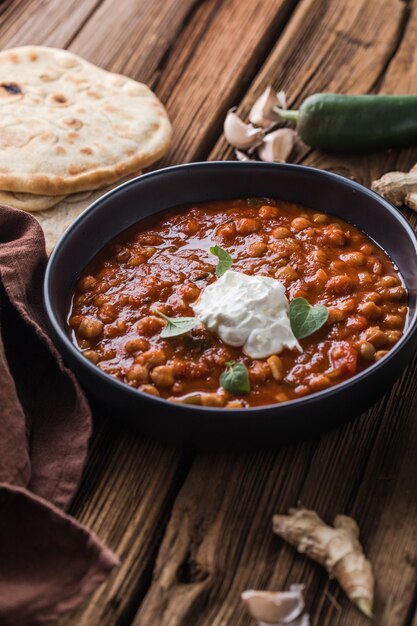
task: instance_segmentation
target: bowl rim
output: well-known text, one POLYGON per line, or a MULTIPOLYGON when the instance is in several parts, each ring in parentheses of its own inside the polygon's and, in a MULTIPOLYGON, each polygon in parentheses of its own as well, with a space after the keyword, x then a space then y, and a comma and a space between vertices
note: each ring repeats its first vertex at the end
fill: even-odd
POLYGON ((231 169, 279 169, 284 171, 299 171, 311 176, 316 176, 336 183, 375 200, 400 223, 413 243, 417 255, 417 235, 401 212, 387 200, 372 190, 357 182, 335 173, 303 165, 284 163, 226 161, 189 162, 159 169, 141 175, 123 183, 101 196, 85 209, 74 221, 57 242, 48 260, 43 285, 43 298, 49 324, 54 334, 77 361, 92 374, 119 391, 144 400, 159 403, 166 407, 176 408, 189 412, 206 412, 230 417, 234 416, 240 421, 245 417, 249 418, 258 413, 270 414, 285 411, 290 406, 295 409, 300 406, 318 403, 324 399, 331 398, 344 389, 354 386, 359 382, 385 368, 412 339, 417 330, 417 307, 401 338, 386 356, 352 377, 329 388, 298 398, 279 403, 247 407, 242 409, 184 404, 142 392, 107 374, 84 357, 67 336, 55 313, 50 294, 51 281, 55 263, 59 257, 61 248, 83 222, 87 216, 100 209, 102 202, 126 188, 140 184, 144 181, 174 172, 181 172, 185 170, 217 169, 224 167, 231 169))

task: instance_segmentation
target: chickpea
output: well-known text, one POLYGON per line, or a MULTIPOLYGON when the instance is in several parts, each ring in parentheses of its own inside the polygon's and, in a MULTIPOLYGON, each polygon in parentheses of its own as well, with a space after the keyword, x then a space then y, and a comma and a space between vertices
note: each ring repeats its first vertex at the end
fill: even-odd
POLYGON ((83 320, 84 319, 82 315, 74 315, 72 316, 71 316, 68 322, 70 327, 74 329, 78 328, 83 320))
POLYGON ((83 318, 79 326, 79 332, 81 336, 87 339, 93 339, 98 337, 103 331, 104 326, 102 322, 93 318, 83 318))
POLYGON ((403 333, 401 331, 397 330, 390 330, 386 332, 388 343, 391 346, 398 342, 401 338, 403 333))
POLYGON ((317 213, 313 215, 313 222, 317 224, 326 224, 328 221, 328 217, 326 214, 322 213, 317 213))
POLYGON ((370 245, 372 244, 365 243, 360 247, 360 251, 364 254, 368 256, 373 254, 375 250, 374 246, 370 245))
POLYGON ((339 260, 335 260, 330 263, 330 269, 339 272, 339 271, 343 271, 346 269, 346 265, 344 261, 339 260))
POLYGON ((339 295, 348 293, 353 289, 354 285, 354 281, 350 276, 346 275, 339 275, 330 278, 326 284, 326 289, 331 292, 339 295))
POLYGON ((275 218, 279 216, 279 211, 277 207, 271 206, 269 205, 265 205, 260 207, 259 211, 259 215, 261 218, 270 219, 275 218))
POLYGON ((199 287, 192 282, 188 282, 184 284, 180 287, 180 292, 184 300, 189 302, 194 301, 197 299, 200 294, 200 291, 199 287))
POLYGON ((144 384, 139 386, 139 390, 145 393, 156 396, 160 396, 159 392, 155 386, 150 384, 144 384))
POLYGON ((301 397, 306 395, 308 394, 310 390, 309 386, 305 385, 298 385, 298 386, 294 388, 294 392, 296 395, 301 397))
POLYGON ((226 408, 231 409, 236 409, 243 408, 244 405, 242 401, 237 399, 227 402, 226 407, 226 408))
POLYGON ((389 314, 384 317, 384 322, 387 327, 391 329, 401 328, 403 325, 403 319, 402 317, 398 315, 389 314))
POLYGON ((372 361, 374 357, 376 350, 373 344, 367 341, 362 341, 359 347, 360 353, 363 359, 370 361, 372 361))
POLYGON ((388 354, 388 351, 386 350, 380 350, 375 353, 375 361, 378 361, 384 357, 388 354))
POLYGON ((148 378, 148 372, 147 368, 143 366, 138 364, 133 364, 129 369, 126 374, 126 379, 127 377, 128 382, 138 385, 147 382, 148 378))
POLYGON ((97 364, 100 358, 99 353, 93 350, 87 350, 83 352, 83 355, 90 361, 95 364, 97 364))
POLYGON ((128 261, 131 255, 128 249, 124 248, 123 248, 116 254, 116 258, 119 262, 123 262, 121 263, 128 261))
POLYGON ((103 281, 97 283, 95 290, 97 294, 106 292, 110 287, 109 283, 108 282, 103 280, 103 281))
POLYGON ((236 233, 236 226, 233 222, 229 222, 218 227, 216 233, 217 236, 227 239, 228 238, 234 237, 236 233))
POLYGON ((375 327, 369 327, 365 332, 365 340, 373 344, 377 348, 384 347, 387 342, 387 335, 377 326, 375 327))
POLYGON ((382 301, 382 297, 379 293, 375 292, 368 292, 370 293, 366 294, 366 301, 369 302, 373 302, 376 304, 380 304, 382 301))
POLYGON ((319 249, 313 252, 312 252, 310 256, 312 260, 321 264, 326 264, 328 260, 328 258, 324 250, 319 249))
POLYGON ((338 308, 334 307, 329 307, 328 312, 328 318, 327 322, 330 324, 336 323, 340 322, 344 320, 346 316, 345 312, 338 308))
POLYGON ((330 378, 329 377, 325 375, 320 374, 315 376, 314 376, 310 379, 309 384, 310 388, 314 391, 319 391, 324 389, 329 386, 330 386, 331 382, 330 378))
POLYGON ((364 254, 360 252, 352 252, 345 254, 341 255, 341 259, 347 264, 355 267, 364 265, 366 260, 364 254))
POLYGON ((360 312, 368 319, 374 320, 380 318, 382 314, 381 308, 376 305, 375 302, 370 301, 362 304, 358 307, 360 312))
POLYGON ((84 277, 79 281, 78 286, 79 290, 83 292, 87 292, 93 290, 97 282, 95 278, 93 276, 89 275, 84 277))
POLYGON ((260 229, 260 224, 257 220, 250 218, 243 218, 238 220, 236 224, 236 228, 237 232, 241 235, 247 235, 256 232, 260 229))
POLYGON ((155 233, 150 232, 140 233, 137 239, 140 244, 144 246, 155 246, 162 245, 163 243, 163 238, 159 235, 155 233))
POLYGON ((173 369, 174 376, 181 377, 183 377, 186 373, 187 367, 187 363, 184 359, 176 358, 175 358, 170 361, 170 364, 173 369))
POLYGON ((325 231, 324 237, 324 241, 329 245, 336 247, 345 245, 346 240, 345 235, 342 230, 338 227, 337 228, 329 226, 325 231))
POLYGON ((368 326, 369 320, 365 317, 361 315, 354 315, 350 317, 349 317, 347 321, 347 325, 351 332, 358 332, 363 330, 368 326))
POLYGON ((377 288, 388 288, 397 286, 400 284, 400 280, 398 278, 394 276, 386 275, 387 276, 382 276, 379 280, 377 284, 377 288))
POLYGON ((184 232, 188 235, 193 235, 197 233, 199 229, 199 224, 195 219, 189 218, 191 219, 188 219, 184 226, 184 232))
POLYGON ((272 232, 273 237, 276 239, 285 239, 283 238, 291 237, 292 235, 289 229, 284 227, 276 227, 272 232))
POLYGON ((268 249, 268 248, 267 244, 261 241, 257 241, 252 243, 251 243, 249 247, 249 255, 252 257, 260 257, 264 255, 268 249))
POLYGON ((316 272, 316 273, 314 277, 315 281, 325 283, 328 279, 329 278, 327 273, 321 268, 316 272))
POLYGON ((221 407, 225 406, 226 400, 224 396, 220 394, 212 393, 201 393, 201 405, 211 407, 221 407))
POLYGON ((147 260, 146 256, 142 254, 137 254, 139 255, 132 256, 128 262, 128 266, 131 267, 136 267, 143 264, 144 262, 145 264, 147 260))
POLYGON ((360 285, 363 286, 368 285, 372 283, 372 279, 371 275, 367 272, 360 272, 358 275, 358 280, 360 285))
POLYGON ((163 349, 153 348, 136 357, 135 361, 141 365, 145 365, 150 369, 158 365, 162 365, 162 364, 166 363, 167 357, 163 349))
POLYGON ((307 219, 303 217, 297 217, 292 220, 291 225, 292 230, 293 230, 297 232, 301 231, 312 226, 311 222, 307 219))
POLYGON ((146 339, 139 337, 128 340, 125 345, 125 349, 128 353, 132 353, 145 350, 149 347, 149 343, 146 339))
POLYGON ((271 374, 271 370, 267 362, 263 361, 255 361, 253 365, 248 370, 250 380, 253 382, 264 382, 269 378, 271 374))
POLYGON ((298 276, 298 272, 297 271, 293 266, 289 265, 285 265, 277 270, 276 273, 276 278, 281 279, 289 281, 293 281, 297 280, 298 276))
POLYGON ((284 376, 284 367, 282 359, 276 355, 273 355, 266 359, 272 373, 274 379, 279 382, 283 380, 284 376))
POLYGON ((116 319, 117 315, 114 305, 110 304, 104 304, 103 306, 99 308, 97 315, 102 322, 106 323, 110 323, 114 321, 116 319))
POLYGON ((145 248, 143 253, 146 258, 149 259, 156 253, 157 249, 154 247, 147 247, 145 248))
POLYGON ((381 261, 375 257, 371 256, 369 256, 366 261, 366 265, 369 270, 370 270, 372 274, 376 275, 380 275, 383 271, 383 267, 381 261))
POLYGON ((155 316, 148 316, 143 318, 138 322, 136 327, 139 334, 144 335, 152 335, 161 330, 165 325, 165 321, 162 319, 155 316))
POLYGON ((340 303, 340 309, 345 312, 351 312, 355 310, 356 308, 356 300, 353 298, 348 298, 340 303))
POLYGON ((275 395, 275 400, 279 403, 288 401, 289 399, 288 395, 284 392, 281 392, 275 395))
POLYGON ((107 325, 104 330, 104 337, 107 338, 114 338, 120 336, 126 329, 126 323, 121 320, 120 320, 115 324, 111 325, 107 325))
POLYGON ((152 382, 156 385, 160 387, 172 387, 175 381, 174 380, 173 370, 172 366, 166 365, 161 365, 156 367, 152 370, 150 375, 152 382))
POLYGON ((396 287, 394 287, 386 289, 381 290, 381 296, 385 299, 391 301, 399 301, 403 300, 406 296, 406 291, 404 287, 400 286, 396 287))

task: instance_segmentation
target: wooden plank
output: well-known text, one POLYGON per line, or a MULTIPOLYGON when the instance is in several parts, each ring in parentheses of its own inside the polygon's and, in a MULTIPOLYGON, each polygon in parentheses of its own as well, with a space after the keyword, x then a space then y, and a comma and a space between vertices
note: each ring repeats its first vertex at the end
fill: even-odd
MULTIPOLYGON (((163 1, 149 0, 126 0, 119 2, 112 0, 104 0, 98 9, 71 44, 70 49, 85 58, 111 71, 123 73, 149 84, 154 81, 160 64, 173 45, 182 30, 184 23, 191 18, 199 4, 199 0, 183 0, 179 2, 172 0, 163 1)), ((217 3, 209 3, 212 7, 217 3)))
POLYGON ((20 46, 29 44, 44 45, 59 47, 66 47, 84 23, 99 5, 102 0, 84 0, 80 2, 76 0, 67 0, 63 2, 56 0, 22 0, 6 3, 0 15, 0 48, 20 46))
POLYGON ((113 423, 107 423, 98 429, 80 490, 71 511, 79 520, 97 533, 103 541, 121 557, 121 567, 115 570, 107 583, 99 588, 92 598, 87 601, 82 608, 63 618, 59 624, 72 624, 94 626, 114 625, 117 621, 125 618, 132 600, 139 600, 148 584, 149 569, 163 529, 163 522, 169 511, 176 493, 189 467, 188 459, 177 450, 146 440, 127 430, 123 425, 118 427, 113 423))
POLYGON ((174 125, 174 140, 172 149, 162 165, 188 161, 205 160, 221 129, 225 113, 235 100, 243 94, 264 57, 278 38, 296 4, 293 0, 259 0, 255 2, 243 2, 237 0, 220 3, 219 9, 213 17, 208 15, 204 5, 194 21, 185 28, 162 73, 156 90, 166 104, 174 125), (187 71, 182 70, 187 63, 187 71))
MULTIPOLYGON (((233 87, 238 85, 237 76, 248 74, 261 47, 256 46, 248 53, 240 35, 242 26, 246 29, 249 43, 265 37, 268 42, 272 34, 270 19, 274 21, 274 33, 281 25, 294 1, 286 0, 262 0, 260 12, 256 14, 251 5, 232 0, 225 9, 218 1, 205 3, 195 9, 192 2, 125 2, 118 9, 118 21, 113 20, 114 2, 106 0, 71 43, 70 49, 111 70, 127 73, 136 78, 157 84, 158 91, 167 102, 168 110, 172 117, 170 101, 171 86, 164 92, 165 80, 172 79, 169 58, 178 59, 177 79, 183 71, 191 85, 197 74, 203 73, 204 90, 199 82, 193 93, 194 107, 204 106, 207 92, 215 93, 218 98, 227 98, 228 89, 212 68, 217 59, 215 46, 207 49, 209 41, 214 38, 224 53, 229 46, 229 56, 222 62, 221 71, 234 76, 233 87), (245 50, 247 57, 238 72, 234 47, 241 56, 245 50), (185 21, 186 36, 178 35, 185 21), (226 18, 229 28, 221 27, 226 18), (207 67, 201 62, 205 54, 207 67), (164 68, 164 58, 167 54, 167 64, 164 68)), ((147 572, 154 559, 153 547, 159 538, 175 487, 187 466, 187 460, 177 452, 159 446, 156 451, 146 442, 129 432, 120 435, 120 442, 115 445, 113 428, 108 425, 101 428, 74 511, 79 519, 99 534, 122 558, 122 566, 85 606, 61 622, 68 625, 76 621, 79 626, 113 626, 116 620, 127 620, 131 607, 136 608, 147 582, 147 572), (149 479, 140 498, 134 500, 128 515, 124 515, 128 491, 144 472, 149 479), (103 472, 102 449, 104 445, 107 451, 106 465, 109 469, 103 472)), ((181 122, 173 117, 177 138, 193 131, 189 127, 191 115, 181 122)), ((201 122, 207 136, 218 112, 214 110, 201 122)), ((191 142, 195 153, 199 147, 197 142, 191 142)))
MULTIPOLYGON (((269 520, 275 511, 283 512, 300 498, 306 506, 316 507, 329 522, 339 512, 354 514, 362 527, 363 541, 374 563, 378 581, 377 626, 404 624, 414 594, 416 549, 412 541, 415 518, 414 477, 416 473, 416 383, 409 384, 415 366, 414 362, 391 394, 358 421, 333 434, 275 453, 242 456, 226 454, 199 455, 178 497, 158 556, 153 583, 134 621, 134 626, 161 623, 168 626, 214 626, 251 624, 240 607, 239 593, 246 587, 282 588, 293 582, 307 582, 307 602, 312 608, 312 624, 361 626, 369 623, 346 600, 334 582, 330 584, 317 566, 298 556, 271 533, 269 520), (337 603, 330 600, 330 595, 337 595, 337 603)), ((242 110, 247 112, 255 96, 269 83, 288 89, 291 104, 318 90, 361 92, 372 90, 379 81, 401 37, 408 8, 400 2, 303 2, 244 100, 242 110)), ((383 170, 387 155, 375 157, 372 167, 363 168, 365 159, 337 157, 301 150, 299 159, 309 164, 323 163, 327 167, 369 182, 371 173, 383 170)), ((227 157, 232 154, 221 139, 211 158, 227 157)), ((413 30, 407 29, 406 37, 411 45, 413 30)))

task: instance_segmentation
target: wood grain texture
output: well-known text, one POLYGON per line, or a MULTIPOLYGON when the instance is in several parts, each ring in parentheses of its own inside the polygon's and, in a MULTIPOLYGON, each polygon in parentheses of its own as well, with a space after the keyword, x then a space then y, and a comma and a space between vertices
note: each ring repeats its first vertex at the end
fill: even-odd
MULTIPOLYGON (((262 0, 262 11, 255 13, 252 6, 233 0, 219 21, 217 11, 224 11, 220 2, 208 2, 196 6, 191 2, 179 4, 175 1, 160 3, 125 1, 121 6, 117 21, 105 17, 114 5, 106 0, 70 44, 70 49, 107 68, 156 85, 159 94, 166 103, 178 137, 191 133, 189 116, 177 122, 170 106, 171 82, 165 87, 165 81, 172 81, 171 58, 178 60, 177 81, 182 71, 191 85, 195 77, 203 71, 204 88, 195 89, 193 108, 204 105, 208 92, 221 99, 227 96, 227 83, 218 81, 218 73, 213 68, 218 59, 215 45, 208 54, 204 48, 210 40, 217 38, 219 26, 227 19, 227 29, 222 29, 222 53, 230 47, 230 54, 223 59, 221 69, 228 75, 235 74, 234 87, 238 85, 237 77, 245 75, 249 81, 251 63, 266 46, 265 42, 246 52, 245 62, 237 69, 232 47, 238 44, 241 26, 246 27, 249 42, 271 38, 270 18, 274 18, 275 29, 281 25, 293 3, 286 0, 262 0), (176 39, 185 21, 184 34, 176 39), (207 66, 201 61, 206 53, 207 66)), ((176 492, 174 488, 187 465, 187 457, 160 447, 157 454, 149 451, 149 444, 131 433, 120 433, 120 442, 115 446, 113 427, 108 424, 99 428, 98 434, 74 511, 78 518, 112 546, 122 560, 122 566, 85 606, 62 621, 62 625, 74 622, 81 626, 104 626, 128 622, 129 611, 139 603, 154 556, 153 547, 164 530, 164 517, 176 492), (153 508, 145 496, 134 501, 129 515, 119 514, 126 508, 126 500, 134 475, 128 472, 130 466, 136 467, 137 458, 141 460, 137 475, 147 472, 155 479, 147 484, 146 495, 152 498, 153 508), (108 471, 102 472, 103 447, 107 450, 108 471), (126 480, 126 490, 120 487, 126 480), (107 506, 110 497, 112 501, 111 507, 107 506), (143 515, 148 521, 143 525, 143 515), (116 490, 114 480, 118 481, 116 490)), ((201 122, 203 131, 208 134, 218 113, 212 101, 210 110, 201 122)), ((199 148, 198 141, 190 141, 194 153, 184 158, 193 158, 199 148)), ((245 47, 240 43, 240 55, 245 47)))
MULTIPOLYGON (((308 562, 271 533, 271 516, 301 501, 318 510, 328 522, 338 512, 352 513, 361 524, 363 541, 376 568, 378 580, 377 626, 412 626, 416 585, 415 492, 417 430, 415 416, 417 383, 414 362, 392 392, 362 418, 338 432, 272 453, 244 454, 199 454, 190 469, 191 456, 146 440, 110 421, 98 424, 83 483, 72 509, 78 519, 94 530, 122 558, 122 565, 85 605, 59 622, 59 626, 248 626, 252 623, 243 612, 238 596, 245 587, 283 588, 292 582, 305 581, 313 626, 364 626, 368 623, 351 607, 334 582, 330 583, 317 566, 308 562)), ((36 43, 66 47, 111 70, 122 72, 153 85, 167 106, 174 123, 174 144, 163 164, 207 158, 230 158, 231 152, 219 135, 226 109, 242 100, 241 112, 247 112, 254 98, 268 83, 287 90, 291 106, 299 104, 304 96, 319 90, 416 92, 417 0, 299 0, 260 0, 256 3, 239 0, 66 0, 28 0, 0 5, 0 42, 2 46, 36 43)), ((366 183, 388 168, 410 166, 417 158, 415 149, 366 157, 325 155, 299 146, 295 160, 348 175, 366 183)))
MULTIPOLYGON (((378 582, 376 609, 378 626, 405 625, 415 591, 417 554, 413 532, 416 516, 415 477, 417 461, 415 451, 417 433, 415 419, 417 381, 413 380, 415 368, 414 362, 392 392, 358 421, 320 440, 275 453, 235 457, 228 454, 198 456, 178 497, 158 556, 153 583, 137 615, 134 626, 159 623, 169 626, 234 626, 252 623, 242 611, 239 595, 247 587, 281 589, 294 582, 305 582, 313 625, 363 626, 368 623, 348 602, 335 583, 331 583, 315 564, 309 563, 271 534, 270 522, 273 512, 283 512, 298 501, 319 511, 329 523, 338 512, 354 514, 362 529, 363 541, 374 565, 378 582)), ((396 52, 405 27, 405 38, 413 38, 415 9, 397 1, 375 2, 311 2, 301 4, 243 101, 241 112, 247 112, 255 97, 269 84, 288 91, 291 106, 310 93, 322 90, 360 93, 374 90, 376 85, 385 90, 396 90, 395 81, 389 85, 389 77, 407 69, 407 83, 400 90, 415 91, 417 87, 410 79, 414 64, 409 55, 406 64, 402 47, 396 52)), ((342 173, 367 183, 385 170, 388 158, 394 163, 403 158, 403 153, 365 157, 324 155, 300 146, 297 157, 299 161, 342 173)), ((231 157, 230 150, 221 139, 211 154, 212 159, 231 157)), ((414 151, 408 157, 412 163, 414 151)))
POLYGON ((244 92, 259 65, 281 32, 296 3, 292 0, 259 0, 255 2, 243 2, 239 0, 229 0, 225 2, 213 2, 219 8, 214 14, 209 11, 210 3, 202 7, 185 29, 173 50, 157 85, 157 92, 166 104, 174 126, 174 140, 172 149, 162 165, 188 161, 204 160, 220 132, 226 111, 244 92), (186 63, 186 72, 182 69, 186 63))
POLYGON ((46 45, 56 47, 66 47, 70 42, 102 0, 66 0, 62 3, 58 0, 16 0, 6 4, 3 9, 0 4, 0 48, 20 46, 29 44, 46 45))

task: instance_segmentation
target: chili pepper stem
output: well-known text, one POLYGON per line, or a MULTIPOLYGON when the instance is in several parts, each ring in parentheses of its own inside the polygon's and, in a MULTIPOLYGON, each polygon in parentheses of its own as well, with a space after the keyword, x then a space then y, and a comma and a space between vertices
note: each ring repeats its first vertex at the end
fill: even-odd
POLYGON ((295 123, 297 123, 299 112, 298 110, 286 110, 276 106, 275 105, 274 110, 283 120, 289 121, 295 123))

